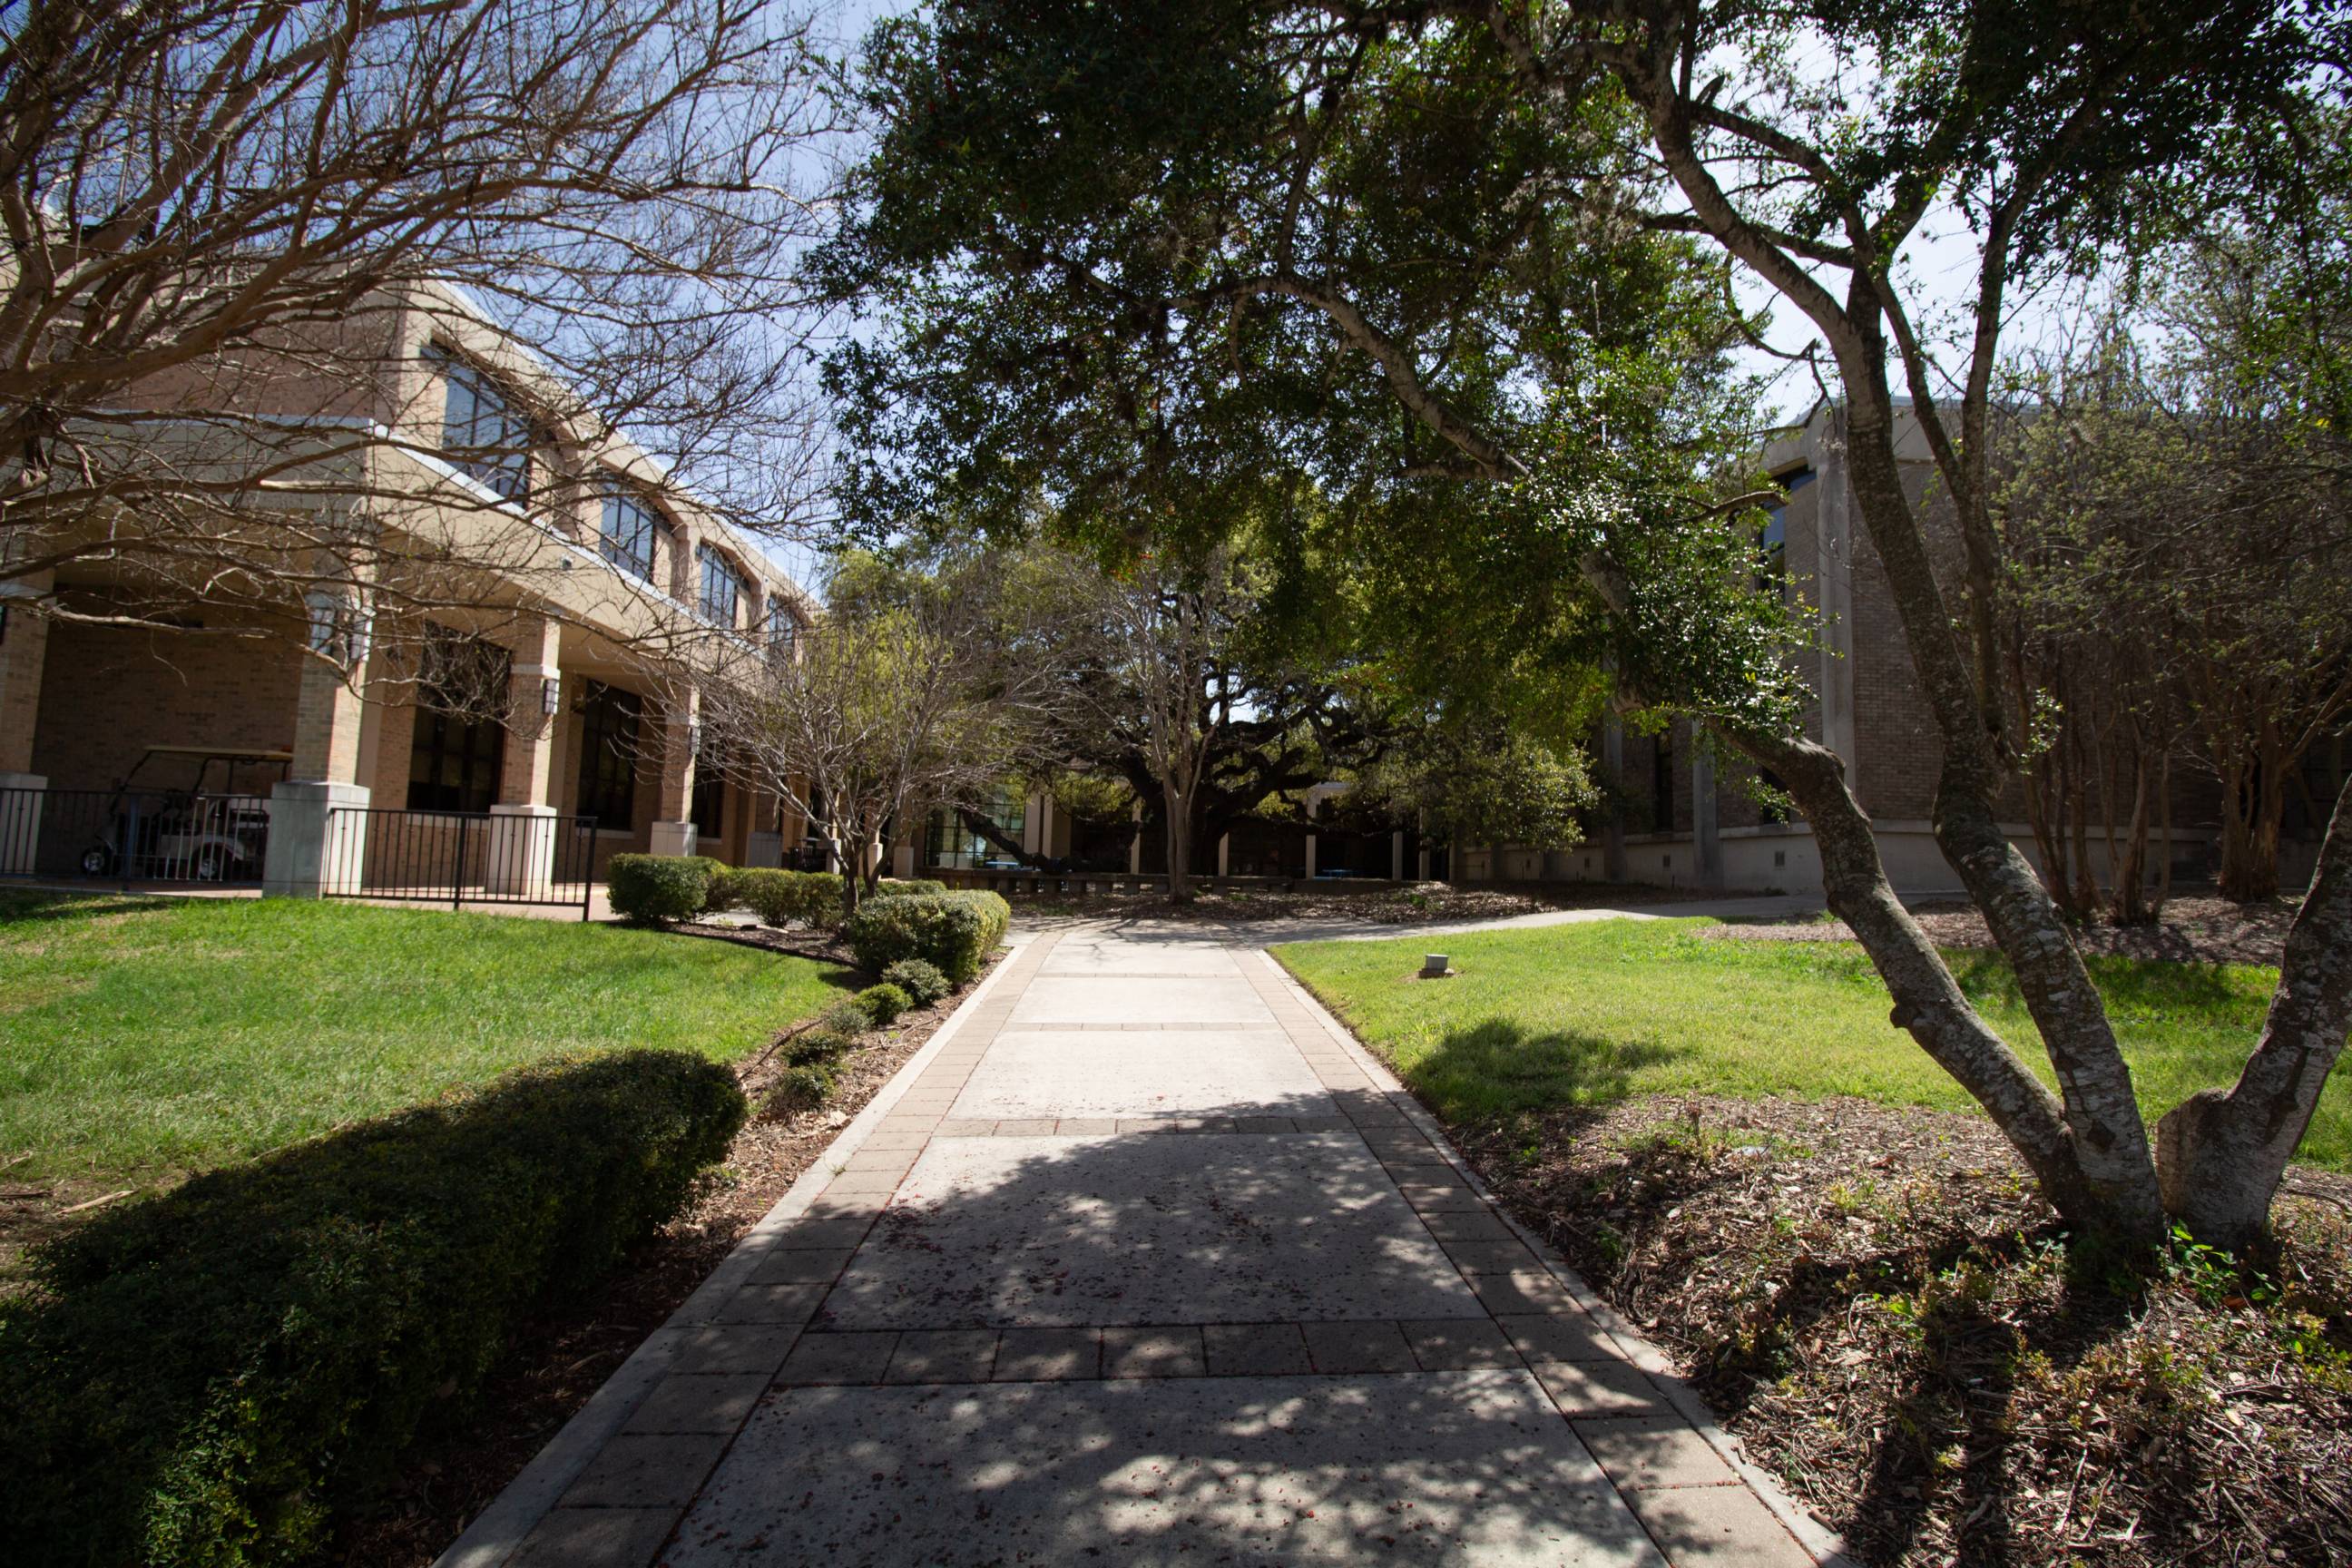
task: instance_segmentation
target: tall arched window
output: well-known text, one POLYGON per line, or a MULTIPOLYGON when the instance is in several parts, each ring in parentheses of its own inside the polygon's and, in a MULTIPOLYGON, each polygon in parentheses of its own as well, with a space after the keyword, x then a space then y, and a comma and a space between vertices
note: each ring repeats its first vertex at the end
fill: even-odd
POLYGON ((651 505, 634 496, 616 492, 604 497, 601 531, 601 550, 606 561, 649 583, 654 577, 657 542, 667 531, 657 513, 651 505))

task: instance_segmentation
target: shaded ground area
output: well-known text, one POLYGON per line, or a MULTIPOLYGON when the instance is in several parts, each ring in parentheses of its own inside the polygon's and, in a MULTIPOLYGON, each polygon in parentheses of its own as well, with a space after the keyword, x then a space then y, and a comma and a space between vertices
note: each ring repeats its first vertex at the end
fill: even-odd
MULTIPOLYGON (((2097 921, 2076 928, 2075 938, 2083 951, 2093 954, 2196 963, 2277 965, 2299 900, 2282 899, 2258 904, 2239 904, 2209 894, 2171 899, 2164 906, 2159 922, 2139 926, 2118 926, 2097 921)), ((1929 938, 1943 948, 1981 949, 1994 946, 1983 916, 1972 907, 1957 904, 1914 911, 1929 938)), ((1822 919, 1807 921, 1725 925, 1710 934, 1725 939, 1775 942, 1852 942, 1853 933, 1843 921, 1822 919)))
MULTIPOLYGON (((379 1511, 347 1530, 333 1560, 354 1568, 420 1568, 432 1563, 629 1354, 667 1319, 830 1144, 840 1130, 946 1020, 958 999, 952 997, 934 1007, 913 1010, 844 1061, 835 1098, 825 1107, 749 1121, 701 1197, 592 1296, 531 1323, 484 1394, 481 1414, 465 1431, 414 1455, 404 1481, 379 1511)), ((780 1058, 752 1058, 737 1069, 748 1098, 758 1104, 781 1071, 780 1058)))
POLYGON ((1021 899, 1017 907, 1025 914, 1143 919, 1182 919, 1232 926, 1282 921, 1348 921, 1408 926, 1436 922, 1507 918, 1555 910, 1639 907, 1691 899, 1694 890, 1630 883, 1545 882, 1486 882, 1459 886, 1438 880, 1356 888, 1337 879, 1288 891, 1211 889, 1204 881, 1192 900, 1180 903, 1163 895, 1059 895, 1021 899))
POLYGON ((1519 1219, 1544 1233, 1606 1298, 1669 1349, 1760 1466, 1776 1472, 1871 1563, 2000 1564, 2346 1562, 2352 1548, 2352 1181, 2300 1170, 2280 1207, 2281 1253, 2246 1275, 2212 1255, 2184 1248, 2152 1283, 2069 1272, 2053 1221, 2004 1144, 1981 1119, 1843 1100, 1819 1103, 1646 1096, 1603 1110, 1566 1107, 1453 1129, 1461 1146, 1519 1219))

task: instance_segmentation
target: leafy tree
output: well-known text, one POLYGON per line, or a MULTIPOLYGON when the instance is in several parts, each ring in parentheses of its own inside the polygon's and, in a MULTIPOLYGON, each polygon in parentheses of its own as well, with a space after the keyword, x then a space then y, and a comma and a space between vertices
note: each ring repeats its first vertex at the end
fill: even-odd
POLYGON ((1524 730, 1506 725, 1450 723, 1440 721, 1398 742, 1358 776, 1349 805, 1417 822, 1427 839, 1453 844, 1573 846, 1583 838, 1582 816, 1599 799, 1580 751, 1553 746, 1524 730))
POLYGON ((2082 1229, 2155 1241, 2168 1210, 2209 1240, 2253 1236, 2352 1019, 2352 830, 2340 804, 2262 1043, 2236 1092, 2204 1096, 2168 1121, 2162 1183, 2113 1031, 2057 906, 2002 832, 1993 804, 2013 773, 1996 619, 2004 561, 1989 507, 1987 417, 2011 288, 2130 237, 2149 179, 2191 173, 2239 122, 2294 102, 2319 55, 2300 16, 2265 4, 2001 3, 1589 5, 1007 4, 966 0, 877 36, 871 91, 888 121, 858 219, 827 257, 837 286, 878 297, 895 329, 837 364, 875 451, 862 490, 898 505, 950 496, 987 527, 1018 530, 1046 497, 1086 526, 1128 541, 1191 537, 1235 514, 1213 503, 1264 474, 1305 471, 1365 531, 1392 522, 1515 605, 1481 618, 1532 633, 1496 657, 1613 658, 1622 696, 1690 710, 1781 783, 1811 820, 1832 907, 1853 927, 1895 998, 1894 1018, 1988 1109, 2061 1213, 2082 1229), (1845 402, 1853 486, 1943 742, 1936 831, 2014 968, 2060 1085, 2053 1094, 1978 1014, 1893 892, 1836 755, 1801 735, 1801 694, 1781 656, 1792 629, 1739 587, 1755 522, 1726 465, 1743 432, 1718 372, 1744 321, 1724 301, 1732 266, 1757 275, 1813 327, 1845 402), (1903 251, 1934 211, 1956 206, 1978 229, 1984 262, 1948 382, 1904 279, 1903 251), (1898 384, 1926 435, 1964 548, 1960 580, 1942 580, 1894 450, 1898 384))

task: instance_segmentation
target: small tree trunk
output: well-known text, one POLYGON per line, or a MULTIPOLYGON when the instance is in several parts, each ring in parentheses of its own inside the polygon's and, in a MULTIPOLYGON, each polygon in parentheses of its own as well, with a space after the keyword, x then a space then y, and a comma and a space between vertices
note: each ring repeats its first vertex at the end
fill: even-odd
POLYGON ((1166 815, 1167 869, 1169 893, 1171 899, 1181 902, 1192 897, 1190 865, 1192 845, 1192 800, 1171 784, 1163 784, 1163 799, 1166 815))
POLYGON ((2163 1117, 2158 1129, 2159 1171, 2167 1209, 2197 1240, 2236 1250, 2267 1232, 2271 1204, 2288 1161, 2308 1127, 2325 1083, 2352 1029, 2352 778, 2336 799, 2312 883, 2287 936, 2280 973, 2260 1044, 2231 1091, 2201 1090, 2163 1117))
POLYGON ((2283 813, 2284 791, 2275 787, 2269 766, 2235 762, 2224 772, 2221 851, 2218 878, 2219 890, 2224 898, 2242 902, 2262 902, 2276 897, 2279 889, 2277 861, 2279 818, 2283 813))
POLYGON ((2131 817, 2119 855, 2110 838, 2110 851, 2113 888, 2110 904, 2111 918, 2118 924, 2143 924, 2154 918, 2148 910, 2145 891, 2149 837, 2149 769, 2144 748, 2134 746, 2134 789, 2131 817))

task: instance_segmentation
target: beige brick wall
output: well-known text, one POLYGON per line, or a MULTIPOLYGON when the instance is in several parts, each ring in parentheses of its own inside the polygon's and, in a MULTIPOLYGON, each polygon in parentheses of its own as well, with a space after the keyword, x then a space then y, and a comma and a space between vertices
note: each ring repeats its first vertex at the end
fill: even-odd
MULTIPOLYGON (((254 638, 135 630, 61 623, 51 627, 30 770, 46 775, 52 789, 111 789, 153 744, 291 750, 295 731, 301 656, 285 637, 254 638)), ((186 782, 157 777, 159 786, 186 782)))

